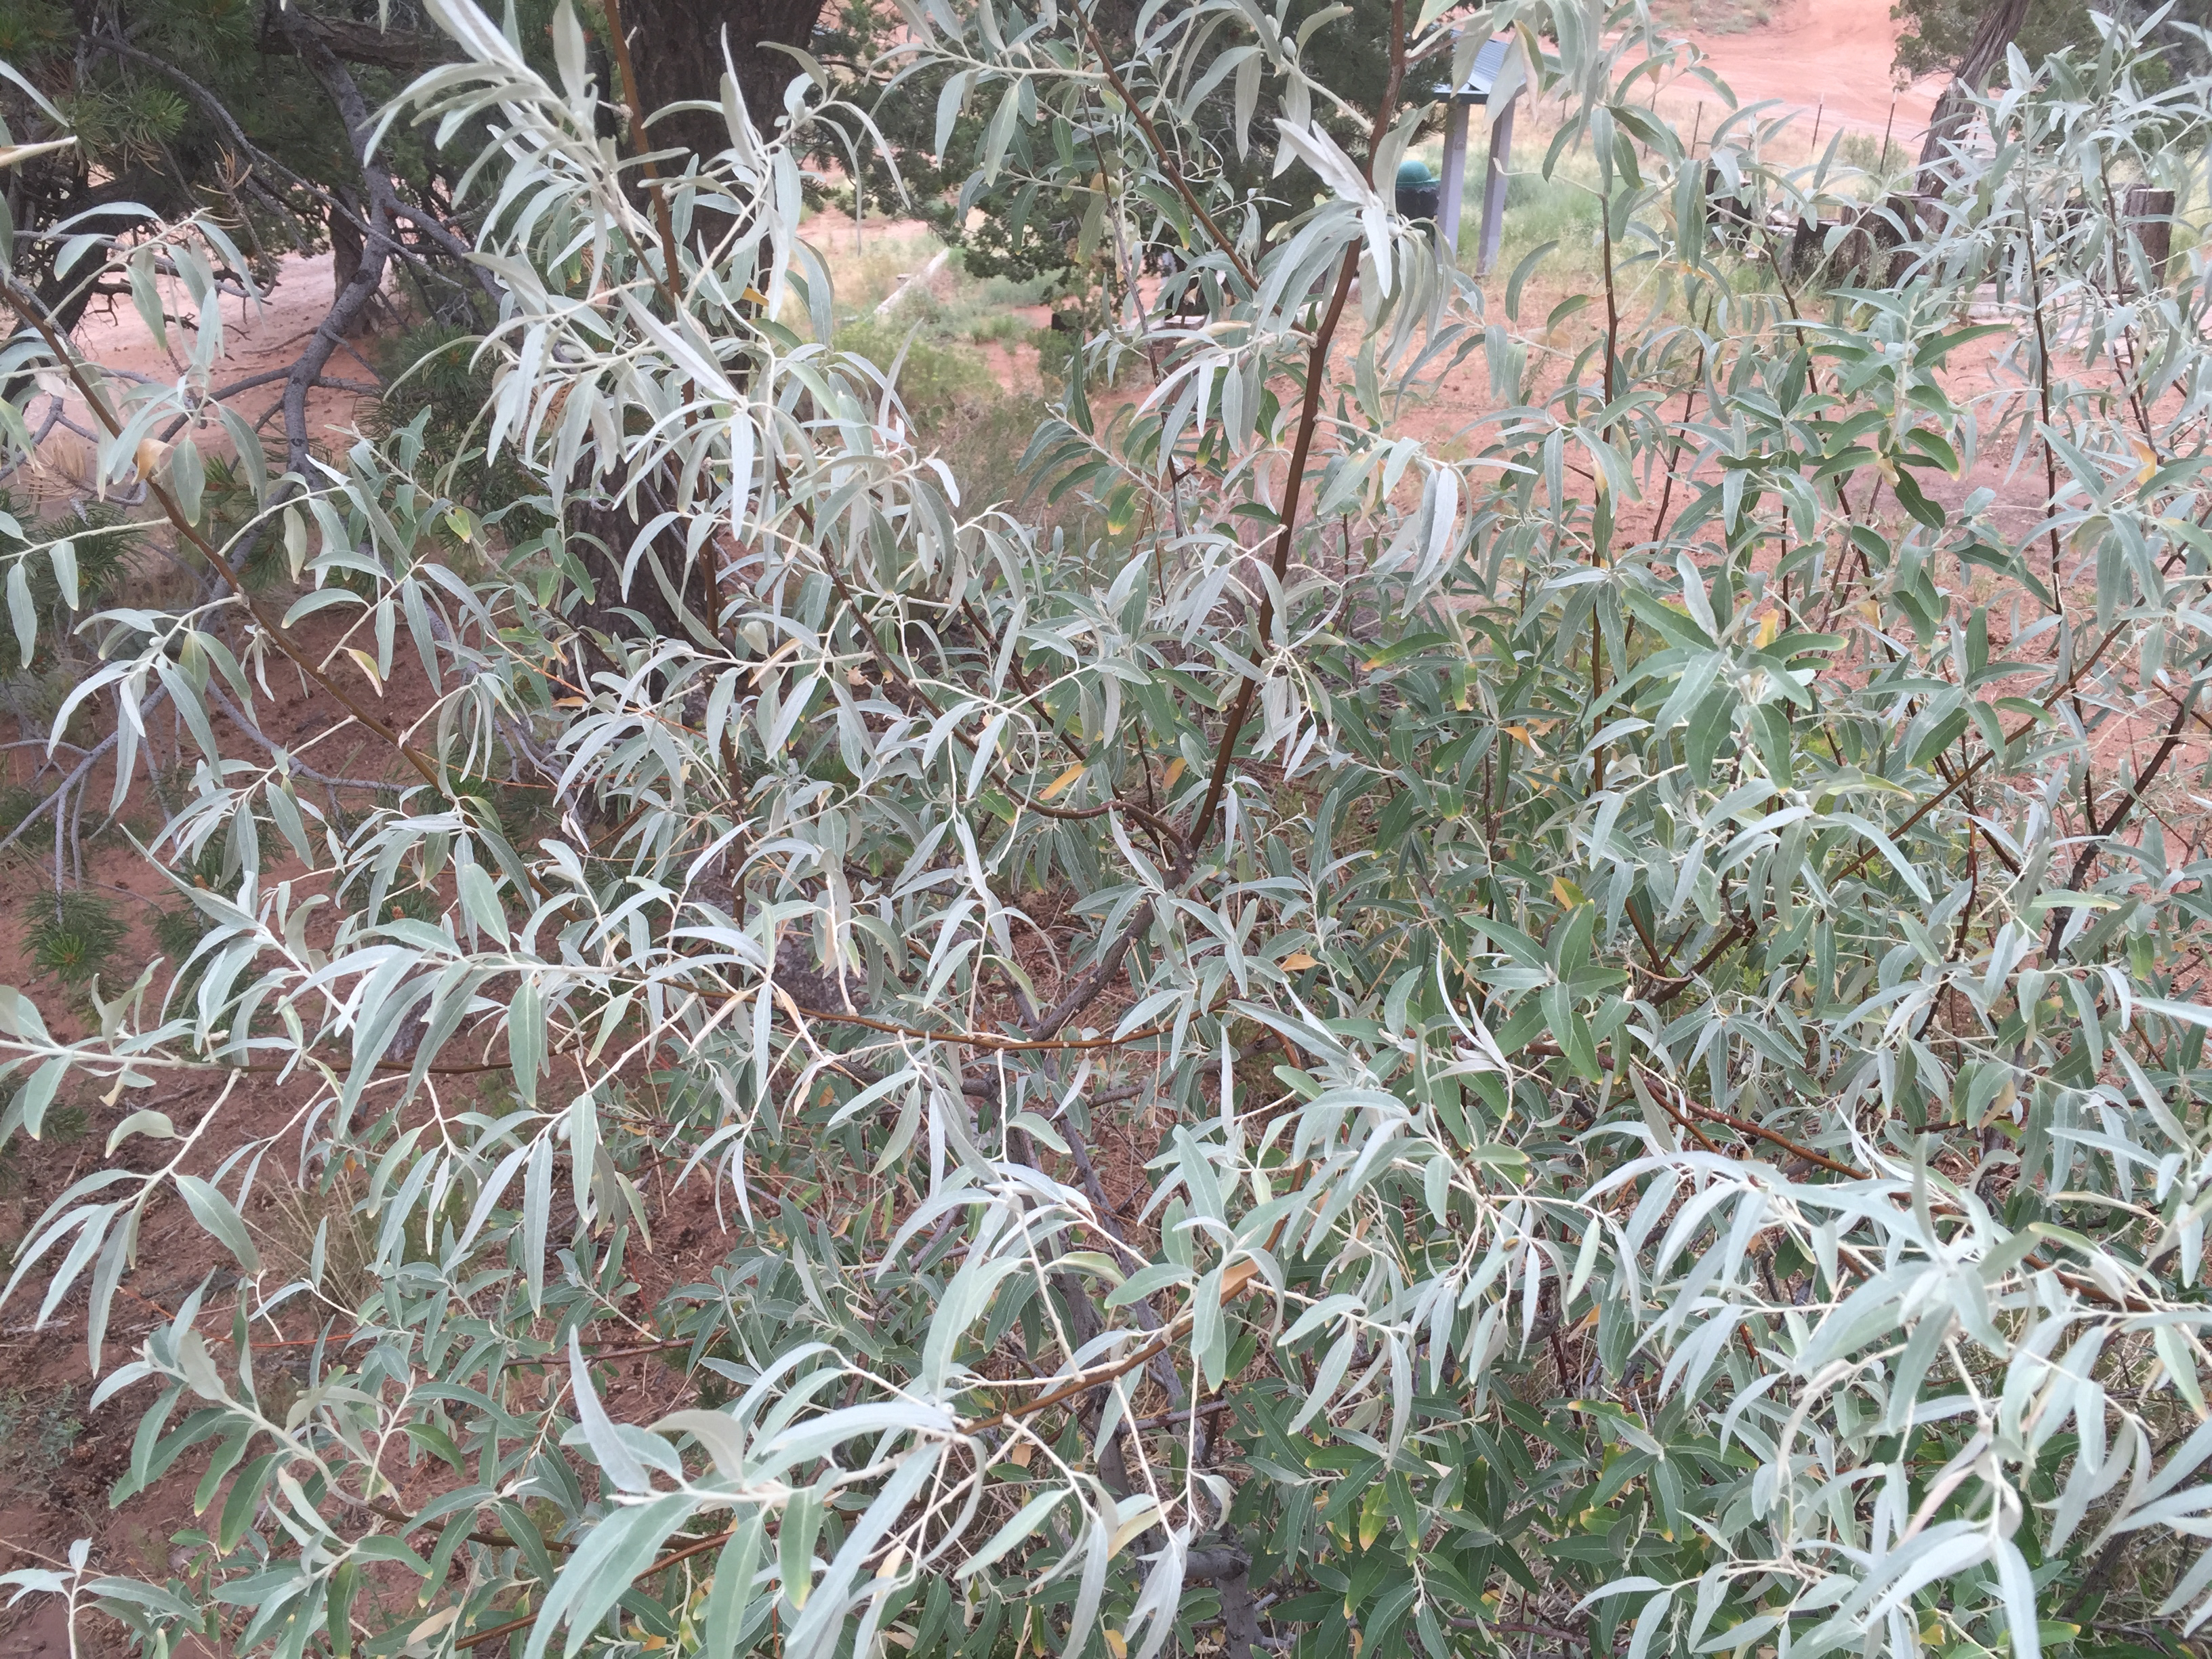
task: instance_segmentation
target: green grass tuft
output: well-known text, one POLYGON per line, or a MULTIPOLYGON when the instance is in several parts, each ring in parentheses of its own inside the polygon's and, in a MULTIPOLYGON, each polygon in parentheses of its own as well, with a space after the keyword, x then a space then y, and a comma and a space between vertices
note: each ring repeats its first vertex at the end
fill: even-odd
POLYGON ((64 892, 57 902, 41 895, 30 904, 31 922, 27 939, 33 961, 40 974, 70 989, 82 987, 102 973, 108 961, 127 936, 128 929, 106 901, 88 892, 64 892))

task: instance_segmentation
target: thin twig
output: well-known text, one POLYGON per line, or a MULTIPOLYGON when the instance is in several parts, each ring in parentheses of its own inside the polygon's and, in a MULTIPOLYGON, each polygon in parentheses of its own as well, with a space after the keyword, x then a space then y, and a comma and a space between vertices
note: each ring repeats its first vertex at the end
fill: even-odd
MULTIPOLYGON (((1330 349, 1346 306, 1361 249, 1357 242, 1346 249, 1328 307, 1310 349, 1299 424, 1285 476, 1282 511, 1272 562, 1275 584, 1262 596, 1255 630, 1255 660, 1265 658, 1273 614, 1273 595, 1285 582, 1308 461, 1317 426, 1330 349)), ((1224 793, 1237 743, 1258 687, 1255 678, 1243 679, 1219 739, 1206 794, 1189 831, 1189 844, 1194 850, 1206 843, 1224 793)), ((1402 0, 1394 0, 1390 73, 1370 136, 1370 185, 1380 188, 1371 171, 1396 103, 1405 66, 1402 0)))
MULTIPOLYGON (((254 144, 217 96, 170 63, 112 36, 95 36, 96 48, 152 69, 179 85, 217 121, 231 141, 252 164, 281 175, 288 185, 307 191, 366 236, 369 227, 329 189, 296 173, 254 144)), ((500 297, 499 285, 489 270, 471 260, 468 246, 432 213, 407 203, 394 189, 385 206, 397 216, 404 216, 442 252, 470 271, 495 305, 500 297)), ((420 269, 442 280, 451 280, 432 268, 416 251, 398 242, 395 248, 420 269)), ((295 246, 304 254, 308 249, 293 224, 295 246)), ((369 180, 374 194, 376 180, 369 180)))
MULTIPOLYGON (((1106 82, 1134 118, 1171 185, 1249 289, 1257 289, 1259 278, 1238 251, 1233 240, 1218 225, 1193 191, 1177 162, 1140 103, 1120 77, 1103 44, 1087 16, 1079 20, 1092 51, 1097 55, 1106 82)), ((1384 107, 1395 102, 1397 76, 1402 70, 1402 46, 1399 46, 1394 65, 1390 93, 1384 107)))
MULTIPOLYGON (((149 477, 146 487, 176 530, 224 579, 256 623, 297 669, 332 697, 371 732, 399 751, 426 782, 439 787, 440 781, 435 764, 330 678, 293 642, 280 619, 270 614, 250 592, 238 570, 185 514, 168 489, 149 477)), ((39 334, 111 436, 121 436, 124 426, 74 350, 56 329, 42 302, 12 276, 0 277, 0 292, 39 334)))
MULTIPOLYGON (((55 810, 58 830, 60 808, 71 787, 78 787, 82 795, 81 784, 96 763, 118 744, 121 727, 92 748, 80 751, 83 757, 52 791, 34 805, 5 836, 0 836, 0 851, 4 851, 47 811, 55 810)), ((141 714, 155 709, 167 696, 167 687, 155 687, 141 705, 141 714)))
MULTIPOLYGON (((1048 1038, 1012 1036, 989 1032, 912 1027, 842 1011, 809 1007, 801 1011, 810 1018, 866 1028, 889 1035, 1006 1052, 1029 1051, 1077 1051, 1115 1048, 1172 1030, 1172 1023, 1147 1026, 1118 1037, 1053 1040, 1048 1038)), ((1058 1030, 1048 1013, 1045 1020, 1048 1030, 1058 1030)))
POLYGON ((210 699, 244 732, 275 757, 281 755, 288 771, 330 787, 354 789, 381 793, 395 791, 402 786, 393 781, 341 777, 325 774, 307 764, 295 751, 281 749, 211 681, 206 689, 210 699))

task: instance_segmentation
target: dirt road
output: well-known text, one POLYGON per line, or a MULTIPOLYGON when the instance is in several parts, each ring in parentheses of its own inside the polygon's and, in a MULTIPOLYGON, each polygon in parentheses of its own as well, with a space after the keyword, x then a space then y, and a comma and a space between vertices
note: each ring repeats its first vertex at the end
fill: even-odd
MULTIPOLYGON (((1942 82, 1930 76, 1900 89, 1892 79, 1891 66, 1899 26, 1889 16, 1889 0, 1780 0, 1768 24, 1732 34, 1692 35, 1741 105, 1771 99, 1821 119, 1824 135, 1839 125, 1879 136, 1890 122, 1895 139, 1917 149, 1942 82)), ((1686 109, 1695 100, 1689 89, 1677 92, 1686 109)), ((1718 109, 1719 99, 1708 94, 1705 100, 1718 109)))

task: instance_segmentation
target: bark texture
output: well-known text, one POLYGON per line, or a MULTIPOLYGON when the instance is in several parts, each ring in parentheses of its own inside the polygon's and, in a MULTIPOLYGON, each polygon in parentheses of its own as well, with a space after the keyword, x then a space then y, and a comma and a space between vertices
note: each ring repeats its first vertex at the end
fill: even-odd
MULTIPOLYGON (((676 102, 694 99, 717 105, 726 56, 756 127, 770 133, 781 118, 783 91, 800 69, 777 45, 805 46, 812 36, 825 0, 627 0, 622 9, 639 81, 639 103, 648 116, 676 102)), ((726 127, 717 109, 675 113, 652 123, 651 148, 678 147, 707 157, 728 145, 726 127)))
POLYGON ((374 128, 368 106, 344 66, 298 10, 286 7, 276 14, 276 21, 323 88, 339 114, 369 188, 370 214, 362 228, 357 256, 348 254, 352 268, 349 277, 336 288, 332 305, 287 374, 282 406, 287 434, 287 468, 304 479, 312 477, 306 401, 308 389, 319 379, 342 341, 362 325, 380 289, 390 256, 396 250, 392 218, 386 210, 388 199, 396 199, 388 177, 374 166, 368 152, 374 128))
MULTIPOLYGON (((442 34, 383 27, 373 21, 362 21, 301 12, 299 19, 325 49, 343 62, 374 66, 410 76, 454 56, 453 44, 442 34)), ((281 56, 298 53, 298 33, 293 27, 273 27, 265 23, 256 45, 264 55, 281 56)))
MULTIPOLYGON (((770 135, 781 120, 784 91, 800 67, 775 45, 805 46, 810 42, 826 0, 623 0, 619 9, 636 76, 635 103, 648 118, 676 103, 699 100, 707 108, 674 112, 653 121, 636 142, 646 150, 682 149, 705 161, 729 146, 728 129, 720 108, 725 66, 734 74, 753 125, 770 135)), ((713 611, 702 575, 685 553, 681 526, 666 526, 656 536, 624 594, 619 574, 644 521, 659 509, 652 481, 641 486, 644 514, 625 500, 586 500, 571 503, 566 526, 594 575, 597 591, 579 620, 613 634, 635 633, 629 617, 641 617, 659 636, 712 639, 701 627, 713 611)), ((731 228, 726 216, 700 210, 693 216, 691 241, 712 248, 731 228)), ((659 167, 664 175, 684 171, 681 160, 659 167)), ((593 652, 592 670, 609 665, 593 652)))
POLYGON ((1941 192, 1942 170, 1949 149, 1966 124, 1971 93, 1980 91, 1991 70, 2001 61, 2026 20, 2031 0, 1991 0, 1979 21, 1950 82, 1936 104, 1920 156, 1921 192, 1927 196, 1941 192))

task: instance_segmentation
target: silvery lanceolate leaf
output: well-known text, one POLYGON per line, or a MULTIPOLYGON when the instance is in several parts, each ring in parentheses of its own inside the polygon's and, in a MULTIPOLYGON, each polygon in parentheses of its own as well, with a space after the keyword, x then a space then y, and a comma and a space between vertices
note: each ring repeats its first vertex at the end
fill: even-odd
POLYGON ((634 1577, 649 1566, 663 1543, 694 1511, 693 1499, 680 1494, 663 1497, 641 1505, 618 1507, 592 1530, 574 1553, 565 1560, 531 1629, 526 1652, 529 1659, 542 1659, 564 1620, 570 1629, 562 1654, 576 1654, 604 1613, 627 1591, 634 1577))
POLYGON ((625 1492, 642 1492, 650 1489, 646 1471, 633 1452, 621 1441, 598 1397, 576 1331, 572 1328, 568 1338, 569 1378, 580 1425, 595 1460, 611 1480, 625 1492))

